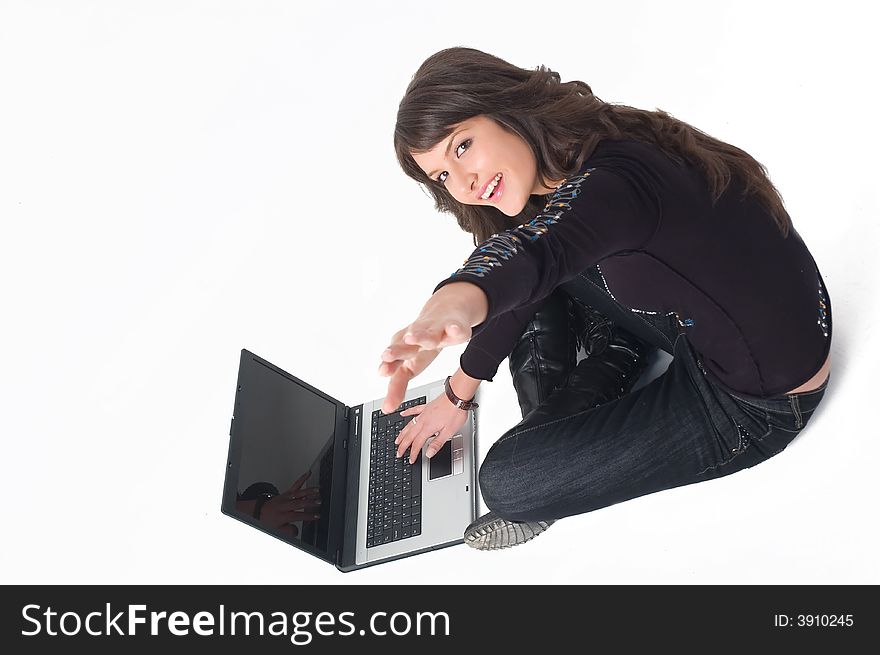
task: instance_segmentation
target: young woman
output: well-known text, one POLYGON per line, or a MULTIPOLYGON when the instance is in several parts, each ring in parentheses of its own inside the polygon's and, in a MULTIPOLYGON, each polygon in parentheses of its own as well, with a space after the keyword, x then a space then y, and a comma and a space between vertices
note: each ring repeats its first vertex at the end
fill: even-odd
POLYGON ((431 363, 443 347, 469 341, 458 370, 447 379, 447 395, 402 413, 415 416, 399 434, 397 455, 415 459, 428 440, 428 458, 465 423, 467 402, 483 379, 490 381, 507 356, 524 418, 494 442, 479 470, 480 491, 490 511, 465 530, 466 543, 485 550, 525 543, 557 520, 658 491, 724 476, 760 463, 783 450, 806 425, 825 393, 830 376, 831 304, 824 280, 761 164, 741 149, 721 142, 660 110, 651 112, 602 102, 583 81, 561 83, 559 74, 543 67, 530 72, 472 48, 450 48, 430 56, 416 72, 400 104, 395 133, 396 154, 405 173, 430 190, 438 210, 452 214, 473 237, 476 249, 452 275, 438 284, 415 321, 394 334, 378 372, 391 378, 382 411, 395 412, 410 381, 431 363), (674 356, 665 374, 632 392, 649 348, 660 348, 674 356), (587 355, 575 365, 577 347, 587 355))

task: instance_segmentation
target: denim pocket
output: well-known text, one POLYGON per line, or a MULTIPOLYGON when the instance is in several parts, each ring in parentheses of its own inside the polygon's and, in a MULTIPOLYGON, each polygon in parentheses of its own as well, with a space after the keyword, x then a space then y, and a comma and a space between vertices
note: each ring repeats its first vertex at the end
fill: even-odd
POLYGON ((804 425, 803 417, 800 410, 799 401, 797 394, 789 395, 789 401, 792 412, 795 419, 794 429, 798 430, 802 429, 804 425))
POLYGON ((814 411, 818 406, 823 398, 827 387, 828 379, 822 386, 814 390, 797 394, 791 394, 788 396, 790 405, 795 419, 795 429, 802 430, 808 423, 814 411))
POLYGON ((691 387, 695 401, 700 403, 703 409, 702 413, 707 421, 712 434, 711 447, 705 454, 707 463, 716 466, 730 458, 731 454, 737 452, 741 444, 740 431, 721 402, 717 392, 703 375, 698 365, 696 352, 685 336, 681 334, 674 343, 674 358, 673 363, 681 367, 682 373, 691 387))

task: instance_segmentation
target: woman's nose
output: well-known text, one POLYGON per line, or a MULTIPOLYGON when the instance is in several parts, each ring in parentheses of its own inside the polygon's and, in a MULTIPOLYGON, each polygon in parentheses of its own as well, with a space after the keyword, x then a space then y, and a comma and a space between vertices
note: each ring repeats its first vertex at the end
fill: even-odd
POLYGON ((472 200, 475 189, 475 176, 466 176, 460 188, 461 197, 464 199, 468 199, 472 200))

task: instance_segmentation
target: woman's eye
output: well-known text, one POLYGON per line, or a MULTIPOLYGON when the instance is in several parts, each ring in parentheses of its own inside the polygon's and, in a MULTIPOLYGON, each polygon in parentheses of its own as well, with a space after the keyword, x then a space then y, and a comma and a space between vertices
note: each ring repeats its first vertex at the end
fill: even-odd
MULTIPOLYGON (((459 158, 458 151, 460 148, 470 145, 471 139, 467 139, 460 144, 456 149, 456 153, 459 158)), ((443 174, 447 172, 443 170, 436 180, 442 185, 445 183, 446 178, 442 178, 443 174)))

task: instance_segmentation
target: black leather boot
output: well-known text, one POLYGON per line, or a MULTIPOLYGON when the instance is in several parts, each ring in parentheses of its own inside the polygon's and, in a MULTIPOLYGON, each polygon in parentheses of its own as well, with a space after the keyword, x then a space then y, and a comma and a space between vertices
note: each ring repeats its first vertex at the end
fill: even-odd
POLYGON ((578 336, 574 329, 572 301, 571 297, 560 289, 556 289, 548 296, 546 301, 527 325, 522 335, 509 356, 509 367, 523 417, 527 415, 546 399, 553 390, 564 383, 575 366, 578 347, 578 336))
POLYGON ((518 425, 516 429, 539 424, 550 419, 573 414, 614 400, 629 392, 647 367, 646 357, 650 346, 644 341, 598 312, 576 300, 571 300, 576 316, 574 330, 587 355, 574 368, 564 383, 548 395, 546 399, 518 425))

